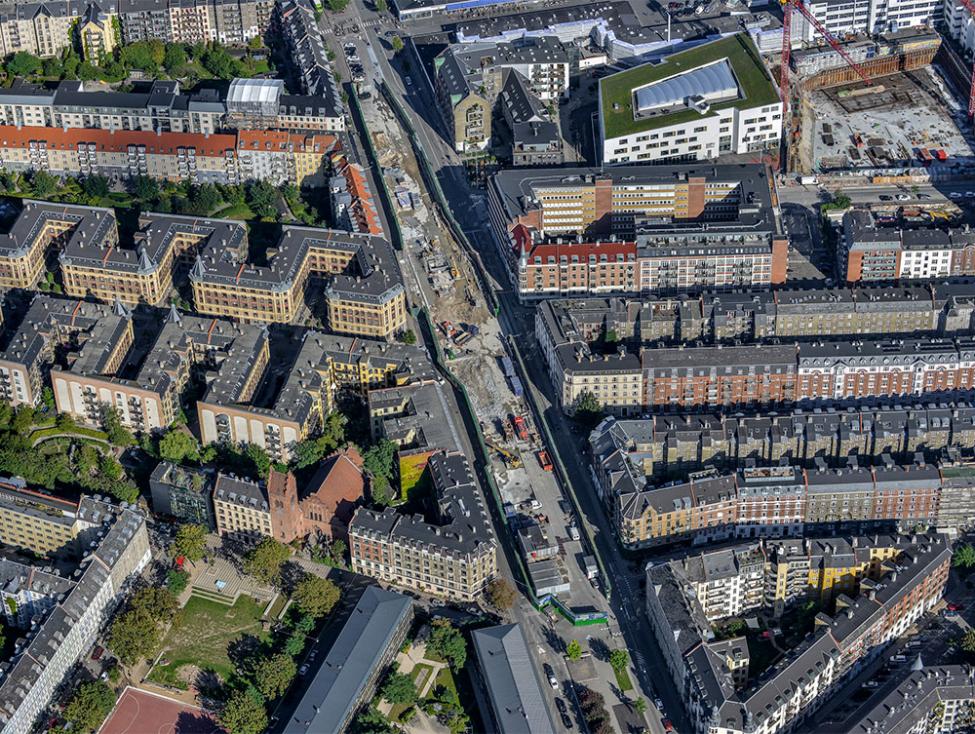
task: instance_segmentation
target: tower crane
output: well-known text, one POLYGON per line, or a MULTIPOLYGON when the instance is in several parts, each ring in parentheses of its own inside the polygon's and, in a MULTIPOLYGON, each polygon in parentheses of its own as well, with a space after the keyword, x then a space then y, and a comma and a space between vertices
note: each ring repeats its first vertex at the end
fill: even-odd
MULTIPOLYGON (((866 84, 871 85, 873 81, 860 66, 852 58, 835 38, 804 4, 803 0, 781 0, 783 7, 783 42, 781 56, 780 79, 780 87, 783 103, 783 122, 788 121, 790 87, 789 68, 791 53, 791 16, 794 7, 826 39, 829 44, 857 74, 866 84)), ((964 4, 975 12, 975 2, 971 0, 961 0, 964 4)))

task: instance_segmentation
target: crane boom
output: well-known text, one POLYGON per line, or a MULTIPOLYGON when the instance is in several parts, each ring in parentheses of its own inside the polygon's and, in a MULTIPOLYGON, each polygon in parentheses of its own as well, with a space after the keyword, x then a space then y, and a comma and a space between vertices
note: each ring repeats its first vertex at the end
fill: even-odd
POLYGON ((838 53, 866 84, 870 85, 874 82, 850 56, 836 39, 806 7, 802 0, 788 0, 789 4, 794 5, 800 12, 816 29, 827 41, 834 51, 838 53))

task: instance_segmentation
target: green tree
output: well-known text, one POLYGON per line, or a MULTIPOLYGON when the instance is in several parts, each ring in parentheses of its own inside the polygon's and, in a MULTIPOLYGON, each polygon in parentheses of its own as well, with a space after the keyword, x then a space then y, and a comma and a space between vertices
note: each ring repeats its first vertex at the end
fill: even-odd
POLYGON ((486 588, 486 591, 489 602, 496 608, 502 611, 508 611, 514 604, 516 596, 516 592, 512 585, 504 579, 499 577, 491 581, 486 588))
POLYGON ((381 13, 388 11, 388 4, 387 0, 376 0, 375 5, 376 11, 381 13))
POLYGON ((92 81, 96 80, 100 77, 100 73, 97 67, 89 61, 82 61, 77 68, 77 75, 80 80, 85 81, 92 81))
POLYGON ((580 659, 583 651, 581 645, 578 641, 573 639, 569 643, 566 649, 566 654, 570 661, 576 661, 580 659))
POLYGON ((123 476, 123 469, 121 463, 111 454, 107 452, 99 455, 98 462, 98 470, 102 478, 113 482, 117 482, 121 480, 123 476))
POLYGON ((449 662, 453 669, 458 670, 464 666, 467 658, 467 645, 462 633, 458 630, 447 620, 442 618, 433 620, 431 633, 426 648, 449 662))
POLYGON ((81 60, 77 53, 72 47, 67 47, 62 55, 62 63, 64 78, 69 79, 76 79, 77 73, 81 60))
POLYGON ((629 655, 627 651, 623 649, 616 649, 610 655, 610 664, 615 672, 619 673, 626 669, 629 663, 629 655))
POLYGON ((131 433, 122 425, 120 413, 115 407, 106 404, 103 408, 102 415, 102 429, 106 434, 110 443, 118 447, 126 447, 134 445, 135 441, 131 433))
POLYGON ((233 693, 224 705, 219 716, 220 724, 231 734, 260 734, 268 727, 268 719, 265 706, 256 691, 238 690, 233 693))
POLYGON ((189 579, 189 575, 186 571, 182 571, 177 569, 171 569, 167 574, 167 588, 177 597, 182 594, 188 584, 189 579))
POLYGON ((144 204, 149 204, 156 201, 160 198, 160 191, 158 183, 156 180, 147 176, 140 175, 131 181, 132 194, 144 204))
POLYGON ((180 525, 176 533, 172 547, 174 555, 184 557, 191 562, 196 562, 203 558, 206 550, 206 542, 207 530, 203 525, 187 523, 180 525))
POLYGON ((257 688, 267 700, 273 700, 283 695, 288 689, 297 674, 297 667, 292 657, 284 653, 279 653, 258 661, 254 669, 254 678, 257 688))
POLYGON ((958 546, 953 553, 952 563, 956 568, 967 569, 972 568, 975 564, 975 547, 966 543, 958 546))
POLYGON ((158 447, 160 459, 179 464, 188 461, 199 462, 200 454, 200 447, 198 441, 186 430, 179 428, 170 428, 160 440, 158 447))
POLYGON ((59 187, 59 180, 55 177, 43 170, 35 170, 30 173, 28 177, 30 189, 34 196, 43 199, 50 199, 57 191, 59 187))
POLYGON ((56 408, 56 403, 53 391, 50 387, 45 387, 42 391, 42 403, 48 411, 54 411, 56 408))
POLYGON ((165 588, 153 587, 145 587, 140 589, 133 595, 130 606, 134 610, 143 611, 153 619, 159 622, 171 619, 178 607, 177 599, 171 591, 165 588))
POLYGON ((249 460, 260 478, 267 478, 271 467, 271 460, 266 450, 258 444, 250 443, 245 445, 243 453, 245 458, 249 460))
POLYGON ((29 53, 22 51, 16 53, 7 61, 6 66, 7 73, 12 76, 27 77, 38 74, 42 69, 43 61, 39 58, 29 53))
POLYGON ((163 62, 165 69, 172 75, 184 65, 188 62, 185 47, 181 44, 175 43, 171 43, 166 45, 163 62))
POLYGON ((392 37, 391 44, 392 48, 395 53, 398 53, 402 51, 404 47, 404 43, 401 38, 397 35, 392 37))
POLYGON ((297 444, 293 449, 292 468, 300 469, 317 463, 344 443, 345 439, 345 426, 348 419, 339 411, 334 411, 326 417, 321 435, 313 439, 307 439, 297 444))
POLYGON ((412 705, 416 703, 418 696, 414 683, 410 676, 393 670, 388 676, 381 687, 380 694, 383 699, 392 704, 407 705, 412 705))
POLYGON ((636 699, 633 703, 633 707, 636 711, 642 715, 647 711, 648 705, 645 699, 641 697, 636 699))
POLYGON ((331 556, 334 562, 338 564, 343 564, 345 555, 347 548, 346 544, 342 539, 337 539, 331 542, 330 550, 331 556))
POLYGON ((105 683, 101 681, 93 681, 81 684, 71 698, 63 713, 64 720, 71 723, 71 731, 85 734, 96 731, 114 707, 116 700, 115 692, 105 683))
POLYGON ((262 218, 269 218, 277 216, 277 189, 269 183, 265 181, 253 181, 246 186, 246 200, 248 205, 257 217, 262 218))
POLYGON ((159 644, 159 629, 156 621, 143 609, 132 609, 118 616, 109 633, 108 644, 109 648, 123 664, 130 666, 152 654, 159 644))
POLYGON ((343 11, 349 4, 349 0, 328 0, 328 5, 330 10, 337 13, 343 11))
POLYGON ((82 189, 87 196, 92 199, 99 199, 108 196, 111 192, 109 181, 107 177, 99 175, 92 175, 84 178, 81 183, 82 189))
POLYGON ((264 584, 275 585, 279 582, 281 566, 289 558, 290 554, 288 547, 269 537, 265 537, 245 557, 243 565, 245 572, 254 577, 264 584))
POLYGON ((969 628, 959 641, 960 648, 967 653, 975 653, 975 629, 969 628))
POLYGON ((417 341, 416 334, 410 329, 406 329, 399 332, 396 336, 399 341, 405 344, 410 345, 415 345, 417 341))
POLYGON ((44 76, 53 79, 59 79, 63 73, 63 67, 61 61, 56 57, 51 57, 43 60, 42 72, 44 76))
POLYGON ((373 501, 379 504, 388 504, 389 500, 388 492, 393 473, 394 458, 397 448, 396 444, 384 438, 378 442, 363 454, 363 467, 372 479, 373 501))
POLYGON ((340 590, 334 583, 327 579, 308 573, 303 576, 296 586, 292 595, 292 599, 297 607, 302 613, 317 619, 327 615, 334 607, 340 598, 340 590))

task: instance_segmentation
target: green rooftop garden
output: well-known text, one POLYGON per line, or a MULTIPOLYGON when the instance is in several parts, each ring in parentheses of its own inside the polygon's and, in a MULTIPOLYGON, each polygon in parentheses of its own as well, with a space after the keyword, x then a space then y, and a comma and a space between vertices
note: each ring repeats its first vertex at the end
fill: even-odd
POLYGON ((674 54, 657 64, 647 64, 614 74, 599 81, 605 139, 609 139, 713 116, 720 110, 735 106, 740 108, 770 105, 779 101, 778 91, 773 84, 754 44, 748 34, 741 33, 674 54), (633 90, 725 58, 729 61, 738 82, 742 96, 738 99, 712 105, 710 111, 703 115, 694 110, 683 109, 667 114, 638 119, 634 118, 633 101, 633 90), (614 110, 614 103, 620 108, 614 110))

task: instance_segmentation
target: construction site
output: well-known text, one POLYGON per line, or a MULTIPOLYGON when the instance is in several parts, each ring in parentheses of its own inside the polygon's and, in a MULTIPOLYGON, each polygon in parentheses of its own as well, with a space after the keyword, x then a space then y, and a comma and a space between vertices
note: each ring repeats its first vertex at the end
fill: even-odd
POLYGON ((930 174, 965 171, 975 163, 975 139, 967 122, 965 101, 958 98, 947 84, 936 61, 942 44, 939 34, 923 30, 906 30, 872 39, 852 38, 840 43, 792 52, 789 71, 793 80, 784 84, 793 91, 787 128, 789 148, 788 170, 797 173, 826 173, 860 169, 884 169, 931 168, 930 174))

